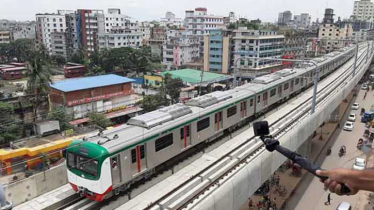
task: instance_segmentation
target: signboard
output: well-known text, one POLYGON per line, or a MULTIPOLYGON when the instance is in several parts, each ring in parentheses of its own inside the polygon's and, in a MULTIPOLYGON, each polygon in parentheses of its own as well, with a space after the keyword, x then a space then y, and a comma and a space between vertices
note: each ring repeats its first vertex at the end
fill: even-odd
POLYGON ((96 101, 107 99, 119 96, 132 94, 135 91, 131 90, 128 90, 130 91, 126 91, 120 92, 107 94, 98 96, 93 96, 95 97, 81 99, 72 101, 68 101, 67 104, 68 107, 74 106, 82 104, 90 103, 96 101))
POLYGON ((134 104, 127 104, 129 105, 125 105, 121 106, 106 110, 105 112, 108 113, 114 112, 122 110, 133 107, 136 105, 134 104))

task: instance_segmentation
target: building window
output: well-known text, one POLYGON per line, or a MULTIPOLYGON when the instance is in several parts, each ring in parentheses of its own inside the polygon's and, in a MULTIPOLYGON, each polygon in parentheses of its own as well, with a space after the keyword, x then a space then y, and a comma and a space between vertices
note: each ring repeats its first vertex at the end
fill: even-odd
POLYGON ((228 118, 236 114, 237 112, 237 106, 236 105, 232 107, 227 109, 227 118, 228 118))
POLYGON ((210 118, 208 117, 204 119, 197 122, 197 132, 199 132, 209 127, 210 125, 210 118))
POLYGON ((155 141, 155 151, 157 152, 166 148, 172 145, 173 143, 173 133, 169 133, 171 134, 165 135, 165 136, 160 138, 155 141))

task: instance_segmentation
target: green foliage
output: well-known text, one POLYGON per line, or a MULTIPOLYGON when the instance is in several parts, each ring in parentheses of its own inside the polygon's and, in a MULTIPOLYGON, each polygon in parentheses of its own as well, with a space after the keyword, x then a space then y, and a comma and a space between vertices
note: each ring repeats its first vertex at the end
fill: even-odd
POLYGON ((156 110, 158 107, 162 106, 166 106, 169 104, 167 99, 165 99, 161 94, 158 94, 154 95, 150 95, 144 96, 143 100, 140 102, 142 107, 145 112, 148 112, 156 110))
POLYGON ((71 117, 73 116, 69 116, 66 111, 66 108, 64 107, 60 107, 56 109, 49 113, 48 118, 50 120, 55 120, 59 121, 60 126, 60 130, 63 131, 70 129, 73 127, 69 122, 74 119, 71 117))
POLYGON ((33 41, 29 39, 19 39, 9 43, 1 44, 0 45, 0 62, 4 63, 13 61, 13 59, 17 59, 18 62, 26 62, 34 50, 34 46, 35 46, 33 41))
POLYGON ((20 132, 19 126, 18 126, 14 117, 14 109, 10 104, 2 102, 0 102, 0 116, 1 114, 0 121, 0 142, 1 144, 5 144, 10 142, 16 139, 19 135, 19 130, 20 132))
POLYGON ((101 68, 103 67, 98 66, 94 66, 94 67, 88 69, 88 73, 87 71, 86 76, 96 76, 105 74, 105 71, 101 68))
POLYGON ((66 64, 67 60, 66 62, 66 58, 60 55, 52 55, 51 59, 55 62, 57 66, 61 66, 65 64, 66 64))
POLYGON ((248 30, 258 30, 260 29, 260 25, 253 23, 252 23, 246 19, 242 18, 240 20, 234 23, 230 23, 228 27, 226 28, 231 29, 238 29, 240 27, 247 27, 248 30))
POLYGON ((183 81, 181 79, 177 78, 171 78, 171 75, 169 74, 165 74, 164 80, 165 86, 165 90, 167 95, 169 95, 172 101, 172 104, 178 103, 179 102, 180 94, 180 88, 184 87, 183 81))
POLYGON ((98 126, 104 129, 107 127, 108 127, 112 125, 112 122, 107 118, 106 117, 104 114, 96 113, 89 113, 89 116, 88 114, 90 121, 90 123, 98 126))

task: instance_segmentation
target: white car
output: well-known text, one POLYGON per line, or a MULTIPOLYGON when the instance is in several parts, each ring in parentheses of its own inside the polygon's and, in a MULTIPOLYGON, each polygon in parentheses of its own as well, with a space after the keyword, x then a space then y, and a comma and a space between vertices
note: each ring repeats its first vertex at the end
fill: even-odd
POLYGON ((344 202, 340 203, 338 207, 337 206, 336 210, 351 210, 351 205, 347 202, 344 202))
POLYGON ((354 113, 350 113, 349 118, 348 116, 348 121, 354 122, 356 119, 356 115, 354 113))
POLYGON ((350 131, 352 131, 354 127, 354 123, 352 122, 346 122, 346 123, 343 128, 343 130, 350 131))
POLYGON ((359 103, 354 103, 352 106, 352 110, 358 110, 359 108, 359 103))
POLYGON ((363 84, 361 88, 363 90, 367 90, 368 88, 369 87, 365 84, 363 84))
POLYGON ((355 163, 352 168, 355 170, 364 170, 366 165, 366 160, 362 158, 356 158, 355 163))

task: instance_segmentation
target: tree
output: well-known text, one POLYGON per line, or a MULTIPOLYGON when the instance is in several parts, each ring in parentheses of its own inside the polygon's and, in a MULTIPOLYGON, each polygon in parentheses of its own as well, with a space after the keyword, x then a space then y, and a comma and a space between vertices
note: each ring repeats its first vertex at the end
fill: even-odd
POLYGON ((96 66, 89 68, 87 74, 86 72, 86 76, 96 76, 105 74, 105 72, 102 68, 101 66, 96 66))
POLYGON ((55 61, 53 62, 55 62, 57 66, 61 66, 65 64, 66 64, 67 60, 66 62, 66 58, 60 55, 52 55, 51 59, 55 61))
POLYGON ((55 120, 59 121, 60 126, 60 130, 63 131, 67 130, 72 128, 72 126, 69 122, 74 119, 71 117, 73 116, 69 116, 66 111, 66 108, 62 106, 60 107, 54 110, 54 111, 49 113, 48 119, 51 120, 55 120))
POLYGON ((19 130, 20 132, 19 126, 18 126, 14 117, 14 110, 13 106, 7 103, 1 102, 0 103, 0 116, 1 114, 0 121, 0 143, 2 144, 6 144, 14 140, 16 140, 19 135, 19 130))
POLYGON ((39 106, 42 102, 46 101, 41 99, 46 99, 46 97, 49 92, 50 88, 49 84, 52 83, 51 77, 51 73, 49 69, 43 66, 45 63, 43 59, 41 54, 38 52, 34 52, 30 57, 28 64, 29 68, 28 69, 28 74, 29 80, 28 78, 27 86, 28 92, 33 94, 35 95, 34 100, 34 111, 33 109, 34 117, 34 122, 36 121, 37 117, 37 111, 39 107, 39 106))
POLYGON ((171 75, 167 73, 164 77, 164 82, 166 94, 170 96, 173 105, 174 104, 179 102, 180 94, 181 91, 180 90, 183 86, 184 88, 183 80, 182 80, 179 78, 171 78, 171 75))
POLYGON ((107 118, 106 117, 104 114, 96 113, 90 113, 88 114, 90 121, 90 123, 98 126, 104 129, 107 127, 111 126, 112 124, 112 122, 107 118))
POLYGON ((161 106, 166 106, 169 104, 167 99, 165 99, 161 94, 157 94, 155 95, 150 95, 144 96, 142 101, 140 103, 144 111, 147 112, 153 111, 160 107, 161 106))

